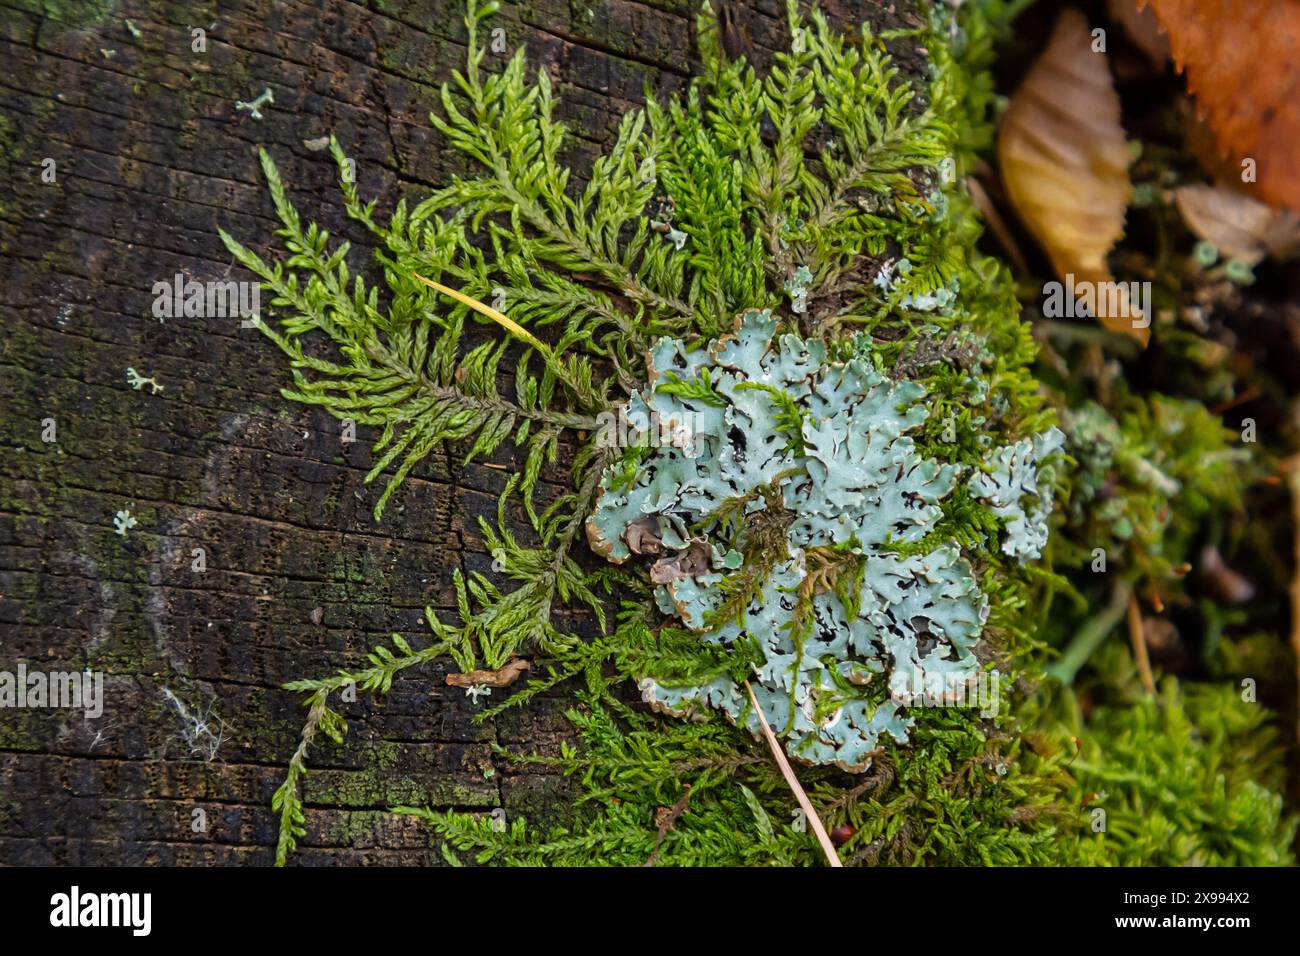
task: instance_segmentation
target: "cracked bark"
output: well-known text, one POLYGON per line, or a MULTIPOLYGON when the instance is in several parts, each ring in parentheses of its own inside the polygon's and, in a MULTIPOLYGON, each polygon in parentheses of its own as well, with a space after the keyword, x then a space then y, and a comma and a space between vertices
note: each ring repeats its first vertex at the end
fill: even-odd
MULTIPOLYGON (((343 445, 338 421, 279 396, 289 379, 281 357, 258 333, 221 318, 156 320, 149 314, 156 280, 244 278, 216 237, 221 226, 263 254, 273 251, 274 212, 257 171, 256 144, 270 149, 303 216, 354 242, 357 267, 368 241, 342 214, 330 158, 302 144, 332 131, 357 162, 359 189, 389 210, 396 198, 469 170, 463 157, 445 151, 427 120, 437 85, 464 61, 461 0, 242 0, 231 2, 0 0, 0 55, 9 66, 0 82, 0 301, 3 305, 0 376, 6 409, 0 469, 0 669, 104 670, 107 702, 99 721, 61 710, 0 710, 0 864, 264 864, 273 861, 277 822, 269 807, 306 713, 281 683, 354 665, 393 631, 423 642, 422 608, 452 609, 451 569, 490 570, 475 519, 492 514, 507 472, 437 453, 416 469, 377 525, 370 512, 381 487, 363 485, 373 433, 343 445), (164 689, 222 721, 224 737, 217 762, 195 761, 164 689), (275 93, 260 122, 233 108, 267 88, 275 93), (166 386, 157 397, 126 385, 128 365, 166 386), (112 515, 128 507, 140 522, 125 539, 113 533, 112 515), (192 28, 205 30, 207 52, 192 51, 192 28), (43 421, 53 418, 58 441, 42 442, 43 421), (44 159, 55 161, 56 182, 42 182, 44 159), (191 570, 199 547, 207 570, 191 570)), ((412 820, 383 812, 395 802, 523 814, 542 822, 569 798, 562 779, 495 763, 490 744, 554 753, 565 730, 558 695, 485 726, 472 724, 473 704, 436 667, 404 675, 382 701, 336 702, 351 724, 345 748, 317 742, 306 787, 309 829, 296 863, 440 863, 429 834, 412 820)), ((509 51, 526 42, 532 64, 550 70, 574 137, 572 162, 583 171, 647 85, 660 94, 679 88, 692 66, 694 0, 539 0, 502 6, 509 51)), ((783 44, 777 0, 757 0, 740 14, 756 50, 783 44)), ((563 468, 546 476, 553 489, 565 483, 563 468)), ((508 448, 494 462, 516 466, 508 448)))

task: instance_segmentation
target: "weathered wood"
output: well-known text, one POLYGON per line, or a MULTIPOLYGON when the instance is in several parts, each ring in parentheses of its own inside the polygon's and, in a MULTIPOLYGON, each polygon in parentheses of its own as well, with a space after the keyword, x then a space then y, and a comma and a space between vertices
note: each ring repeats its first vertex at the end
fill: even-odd
MULTIPOLYGON (((422 609, 450 607, 452 569, 488 569, 474 516, 492 511, 504 474, 436 454, 416 470, 379 525, 371 519, 368 438, 343 445, 337 421, 281 398, 288 370, 268 342, 233 319, 153 319, 151 286, 179 272, 201 281, 241 276, 216 236, 219 225, 265 254, 274 252, 272 209, 256 165, 255 144, 271 149, 302 212, 365 249, 364 237, 341 216, 330 157, 303 144, 332 131, 357 160, 359 187, 388 210, 399 193, 442 182, 466 163, 443 149, 427 120, 437 84, 464 60, 461 0, 175 2, 171 0, 0 0, 0 56, 6 65, 0 102, 1 377, 5 409, 0 476, 0 668, 97 669, 107 672, 105 716, 92 722, 66 711, 0 710, 0 864, 270 863, 277 831, 268 803, 297 739, 304 711, 282 682, 353 665, 392 631, 423 640, 422 609), (165 689, 195 713, 211 708, 224 724, 216 760, 193 756, 180 715, 165 689), (270 87, 275 97, 259 121, 233 107, 270 87), (159 396, 127 386, 128 365, 166 387, 159 396), (113 514, 125 507, 139 520, 126 539, 113 533, 113 514), (206 53, 192 51, 191 29, 206 31, 206 53), (206 572, 191 570, 194 548, 205 549, 206 572), (57 442, 41 441, 45 419, 56 421, 57 442), (56 182, 42 182, 44 159, 55 161, 56 182), (206 812, 207 832, 193 832, 194 810, 206 812)), ((437 863, 428 833, 382 809, 403 802, 545 816, 567 784, 558 778, 516 772, 492 756, 493 740, 524 750, 554 750, 564 729, 555 697, 487 726, 474 725, 471 702, 434 668, 402 677, 385 700, 340 704, 352 727, 346 748, 317 745, 306 789, 310 831, 296 860, 302 863, 437 863)), ((551 72, 577 137, 574 161, 582 169, 647 84, 658 93, 677 88, 690 71, 695 0, 538 0, 505 6, 496 24, 551 72)), ((773 47, 784 29, 778 0, 758 0, 739 14, 754 47, 773 47)))

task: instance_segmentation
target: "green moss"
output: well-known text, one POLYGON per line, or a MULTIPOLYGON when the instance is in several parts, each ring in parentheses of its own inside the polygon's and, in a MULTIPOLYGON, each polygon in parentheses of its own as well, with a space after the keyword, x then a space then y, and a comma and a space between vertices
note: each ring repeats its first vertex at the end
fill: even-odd
POLYGON ((1110 679, 1086 682, 1080 693, 1091 702, 1085 714, 1078 695, 1060 688, 1048 712, 1061 718, 1054 739, 1061 752, 1078 751, 1070 763, 1073 817, 1064 827, 1068 862, 1130 866, 1242 866, 1295 864, 1290 848, 1298 826, 1294 815, 1284 809, 1281 791, 1285 773, 1271 713, 1261 704, 1246 700, 1236 684, 1183 684, 1168 678, 1157 697, 1133 692, 1132 664, 1121 648, 1105 651, 1100 665, 1111 672, 1110 679))
POLYGON ((85 29, 95 26, 106 18, 115 7, 115 0, 17 0, 18 7, 43 16, 70 29, 85 29))
POLYGON ((384 770, 374 765, 358 771, 341 771, 321 770, 309 777, 305 792, 308 802, 342 807, 367 808, 397 804, 493 808, 499 804, 499 797, 495 787, 473 788, 427 770, 417 777, 407 773, 384 770))
MULTIPOLYGON (((58 712, 50 709, 6 708, 0 711, 4 718, 0 722, 0 749, 31 752, 41 752, 47 749, 46 734, 42 728, 42 724, 52 719, 58 719, 58 712)), ((12 662, 0 661, 0 670, 14 671, 12 662)))

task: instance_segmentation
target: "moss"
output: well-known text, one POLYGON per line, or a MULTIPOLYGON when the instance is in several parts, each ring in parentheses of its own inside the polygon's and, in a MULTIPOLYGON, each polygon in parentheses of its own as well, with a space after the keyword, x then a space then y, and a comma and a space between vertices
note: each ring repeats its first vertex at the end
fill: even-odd
POLYGON ((1234 683, 1199 684, 1165 680, 1157 697, 1134 691, 1132 663, 1121 647, 1106 650, 1097 665, 1110 676, 1086 681, 1077 693, 1058 688, 1047 712, 1061 721, 1054 732, 1056 746, 1063 752, 1078 749, 1070 763, 1072 816, 1064 826, 1068 861, 1087 865, 1220 866, 1294 865, 1290 848, 1298 827, 1295 816, 1284 808, 1281 790, 1285 772, 1271 714, 1263 705, 1245 699, 1234 683))
POLYGON ((384 807, 401 804, 490 809, 499 805, 499 795, 495 787, 476 788, 427 770, 417 776, 409 775, 411 770, 395 772, 372 765, 363 770, 349 771, 317 769, 307 778, 306 795, 307 802, 354 808, 384 807))
MULTIPOLYGON (((57 716, 57 712, 48 709, 6 708, 0 711, 4 718, 0 722, 0 749, 17 751, 42 752, 48 750, 47 731, 48 721, 57 716)), ((12 670, 12 664, 0 662, 0 670, 12 670)))
MULTIPOLYGON (((0 174, 9 179, 25 178, 29 175, 38 181, 43 170, 41 163, 45 156, 33 147, 45 144, 50 120, 58 110, 58 101, 51 97, 39 97, 29 101, 30 116, 24 115, 21 122, 0 113, 0 174)), ((11 202, 16 203, 20 200, 16 194, 11 202)), ((56 165, 56 173, 61 172, 56 165)))
MULTIPOLYGON (((391 825, 392 815, 386 811, 366 810, 341 811, 338 821, 328 830, 328 838, 331 842, 350 847, 374 845, 387 824, 391 825)), ((433 846, 434 838, 430 835, 428 845, 433 846)))
POLYGON ((18 0, 18 7, 41 15, 69 29, 79 30, 94 27, 106 18, 113 10, 116 5, 114 0, 18 0))
POLYGON ((0 154, 6 162, 6 171, 20 155, 22 151, 16 140, 14 123, 6 116, 0 113, 0 154))

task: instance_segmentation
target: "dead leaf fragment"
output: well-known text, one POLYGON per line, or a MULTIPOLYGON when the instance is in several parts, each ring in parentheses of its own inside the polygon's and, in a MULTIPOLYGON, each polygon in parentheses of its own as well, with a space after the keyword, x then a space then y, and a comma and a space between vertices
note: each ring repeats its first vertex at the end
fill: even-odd
MULTIPOLYGON (((1132 193, 1128 170, 1130 156, 1120 118, 1120 105, 1104 53, 1094 52, 1086 18, 1075 9, 1066 9, 1059 17, 1047 47, 1030 70, 1008 106, 999 131, 998 154, 1007 193, 1022 220, 1047 253, 1058 276, 1063 280, 1072 275, 1076 290, 1113 281, 1105 258, 1124 231, 1125 211, 1132 193)), ((1114 310, 1097 317, 1108 328, 1126 333, 1146 344, 1150 332, 1122 293, 1114 310)))
POLYGON ((1208 544, 1201 552, 1197 568, 1202 585, 1216 600, 1229 604, 1240 604, 1248 602, 1254 598, 1256 590, 1251 580, 1230 567, 1223 558, 1218 549, 1208 544))
POLYGON ((1300 249, 1300 216, 1289 210, 1276 210, 1250 197, 1225 187, 1196 184, 1181 187, 1174 191, 1175 202, 1186 224, 1197 237, 1213 244, 1225 258, 1236 259, 1253 266, 1267 256, 1286 258, 1300 249))
POLYGON ((509 662, 498 670, 477 670, 461 673, 448 674, 445 678, 445 685, 457 687, 485 686, 493 688, 503 688, 511 685, 524 673, 530 670, 529 662, 522 659, 516 659, 509 662))
POLYGON ((697 538, 690 541, 687 548, 655 562, 650 568, 649 577, 653 584, 666 584, 687 577, 697 577, 710 572, 712 552, 709 542, 703 538, 697 538))
POLYGON ((663 544, 659 534, 658 519, 653 516, 644 516, 629 523, 624 535, 628 548, 633 554, 657 556, 663 553, 663 544))
POLYGON ((1187 85, 1216 136, 1221 151, 1239 161, 1254 160, 1255 192, 1263 202, 1300 211, 1300 3, 1295 0, 1142 0, 1151 6, 1169 37, 1175 66, 1186 74, 1187 85))

